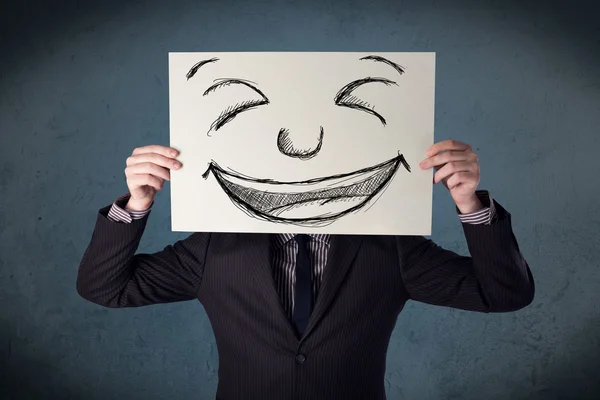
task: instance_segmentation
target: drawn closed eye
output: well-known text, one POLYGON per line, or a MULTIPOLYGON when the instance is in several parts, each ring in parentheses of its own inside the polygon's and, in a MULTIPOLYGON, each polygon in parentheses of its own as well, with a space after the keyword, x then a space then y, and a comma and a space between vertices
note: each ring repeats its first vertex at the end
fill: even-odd
POLYGON ((217 79, 215 84, 209 87, 202 95, 205 96, 221 88, 232 85, 242 85, 251 89, 261 97, 260 99, 242 101, 229 106, 225 110, 221 112, 217 119, 211 124, 209 131, 216 131, 218 130, 227 123, 231 121, 238 115, 243 112, 253 109, 259 106, 269 104, 269 99, 254 85, 257 83, 246 80, 238 79, 217 79))
POLYGON ((363 111, 378 118, 384 126, 386 125, 386 121, 384 117, 375 111, 375 107, 369 103, 352 94, 360 86, 370 83, 381 83, 387 86, 393 85, 397 85, 397 83, 388 79, 368 77, 366 78, 359 79, 349 83, 339 90, 334 98, 334 103, 339 106, 363 111))

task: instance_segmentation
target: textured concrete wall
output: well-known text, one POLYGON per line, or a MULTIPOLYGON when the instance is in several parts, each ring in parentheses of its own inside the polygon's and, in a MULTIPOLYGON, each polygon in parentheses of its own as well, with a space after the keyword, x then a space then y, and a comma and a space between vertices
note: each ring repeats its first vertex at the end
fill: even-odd
MULTIPOLYGON (((532 306, 514 314, 482 315, 410 303, 399 319, 389 350, 386 386, 390 399, 598 399, 600 357, 599 186, 597 157, 600 133, 600 36, 597 1, 560 3, 503 1, 413 2, 391 1, 210 1, 167 2, 1 2, 0 30, 0 398, 163 399, 209 399, 216 389, 218 360, 212 331, 203 309, 194 302, 126 310, 106 310, 83 301, 74 290, 77 265, 92 231, 96 210, 124 192, 123 161, 135 146, 152 143, 169 144, 167 51, 309 50, 324 51, 437 51, 436 141, 453 137, 473 144, 482 159, 482 185, 513 213, 515 231, 537 280, 537 296, 532 306)), ((448 194, 437 186, 434 193, 434 240, 464 254, 466 246, 448 194)), ((182 236, 170 232, 168 191, 159 195, 141 250, 154 251, 182 236)))

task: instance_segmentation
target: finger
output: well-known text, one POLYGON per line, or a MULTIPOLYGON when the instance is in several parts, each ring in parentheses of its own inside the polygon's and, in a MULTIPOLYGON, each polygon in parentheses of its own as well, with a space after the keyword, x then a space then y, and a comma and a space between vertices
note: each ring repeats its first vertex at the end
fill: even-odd
POLYGON ((450 162, 445 165, 436 172, 434 176, 434 183, 438 183, 452 175, 457 173, 464 172, 475 172, 478 165, 471 162, 459 161, 457 162, 450 162))
POLYGON ((419 165, 422 169, 426 169, 437 166, 442 165, 449 162, 462 161, 478 162, 478 156, 470 151, 457 151, 453 150, 451 151, 443 152, 428 158, 422 161, 419 165))
POLYGON ((426 151, 426 155, 431 156, 443 151, 454 150, 462 151, 473 148, 470 145, 451 139, 436 143, 429 147, 426 151))
POLYGON ((467 184, 471 183, 476 184, 478 183, 478 177, 476 173, 470 172, 459 172, 454 174, 447 180, 446 184, 448 189, 452 190, 460 185, 467 184))
POLYGON ((132 155, 126 159, 126 165, 131 166, 137 164, 150 162, 163 167, 170 169, 178 169, 182 166, 180 162, 171 158, 168 158, 160 154, 156 153, 144 153, 137 155, 132 155))
POLYGON ((134 190, 143 186, 151 186, 157 190, 161 190, 163 186, 164 181, 156 176, 148 174, 135 174, 127 179, 127 183, 131 190, 134 190))
POLYGON ((132 155, 135 155, 151 153, 156 153, 164 156, 170 158, 175 157, 180 153, 175 149, 169 147, 158 145, 147 145, 149 146, 144 146, 137 148, 133 150, 132 155))
POLYGON ((170 172, 168 169, 164 168, 152 163, 145 163, 135 164, 130 166, 125 169, 125 173, 127 177, 138 174, 149 174, 166 180, 170 180, 170 172))

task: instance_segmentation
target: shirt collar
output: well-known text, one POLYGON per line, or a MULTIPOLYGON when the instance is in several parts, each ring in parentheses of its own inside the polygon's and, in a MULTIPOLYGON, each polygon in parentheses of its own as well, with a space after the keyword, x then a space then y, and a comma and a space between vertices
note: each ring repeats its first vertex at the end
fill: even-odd
MULTIPOLYGON (((293 239, 296 234, 292 233, 285 233, 283 234, 278 234, 274 235, 274 240, 276 247, 280 247, 284 245, 288 242, 293 239)), ((330 242, 331 236, 327 234, 308 234, 312 239, 323 243, 329 246, 330 242)))

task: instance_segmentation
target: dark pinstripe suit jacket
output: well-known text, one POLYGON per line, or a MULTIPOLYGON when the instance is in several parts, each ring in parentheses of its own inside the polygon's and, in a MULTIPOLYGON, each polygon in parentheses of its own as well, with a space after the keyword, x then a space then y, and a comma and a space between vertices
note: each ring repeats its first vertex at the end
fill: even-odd
POLYGON ((384 378, 388 344, 398 316, 408 299, 432 304, 482 312, 507 312, 520 309, 531 303, 534 295, 533 277, 514 237, 509 214, 496 202, 498 220, 490 225, 462 224, 471 257, 460 256, 418 236, 334 236, 319 296, 305 334, 298 338, 282 307, 272 278, 269 234, 238 234, 196 233, 155 254, 135 254, 148 218, 135 220, 130 224, 115 223, 105 219, 109 207, 100 210, 91 242, 81 261, 77 283, 77 291, 85 299, 107 307, 133 307, 159 303, 198 299, 204 307, 213 327, 219 352, 219 381, 216 399, 344 399, 385 399, 384 378))

